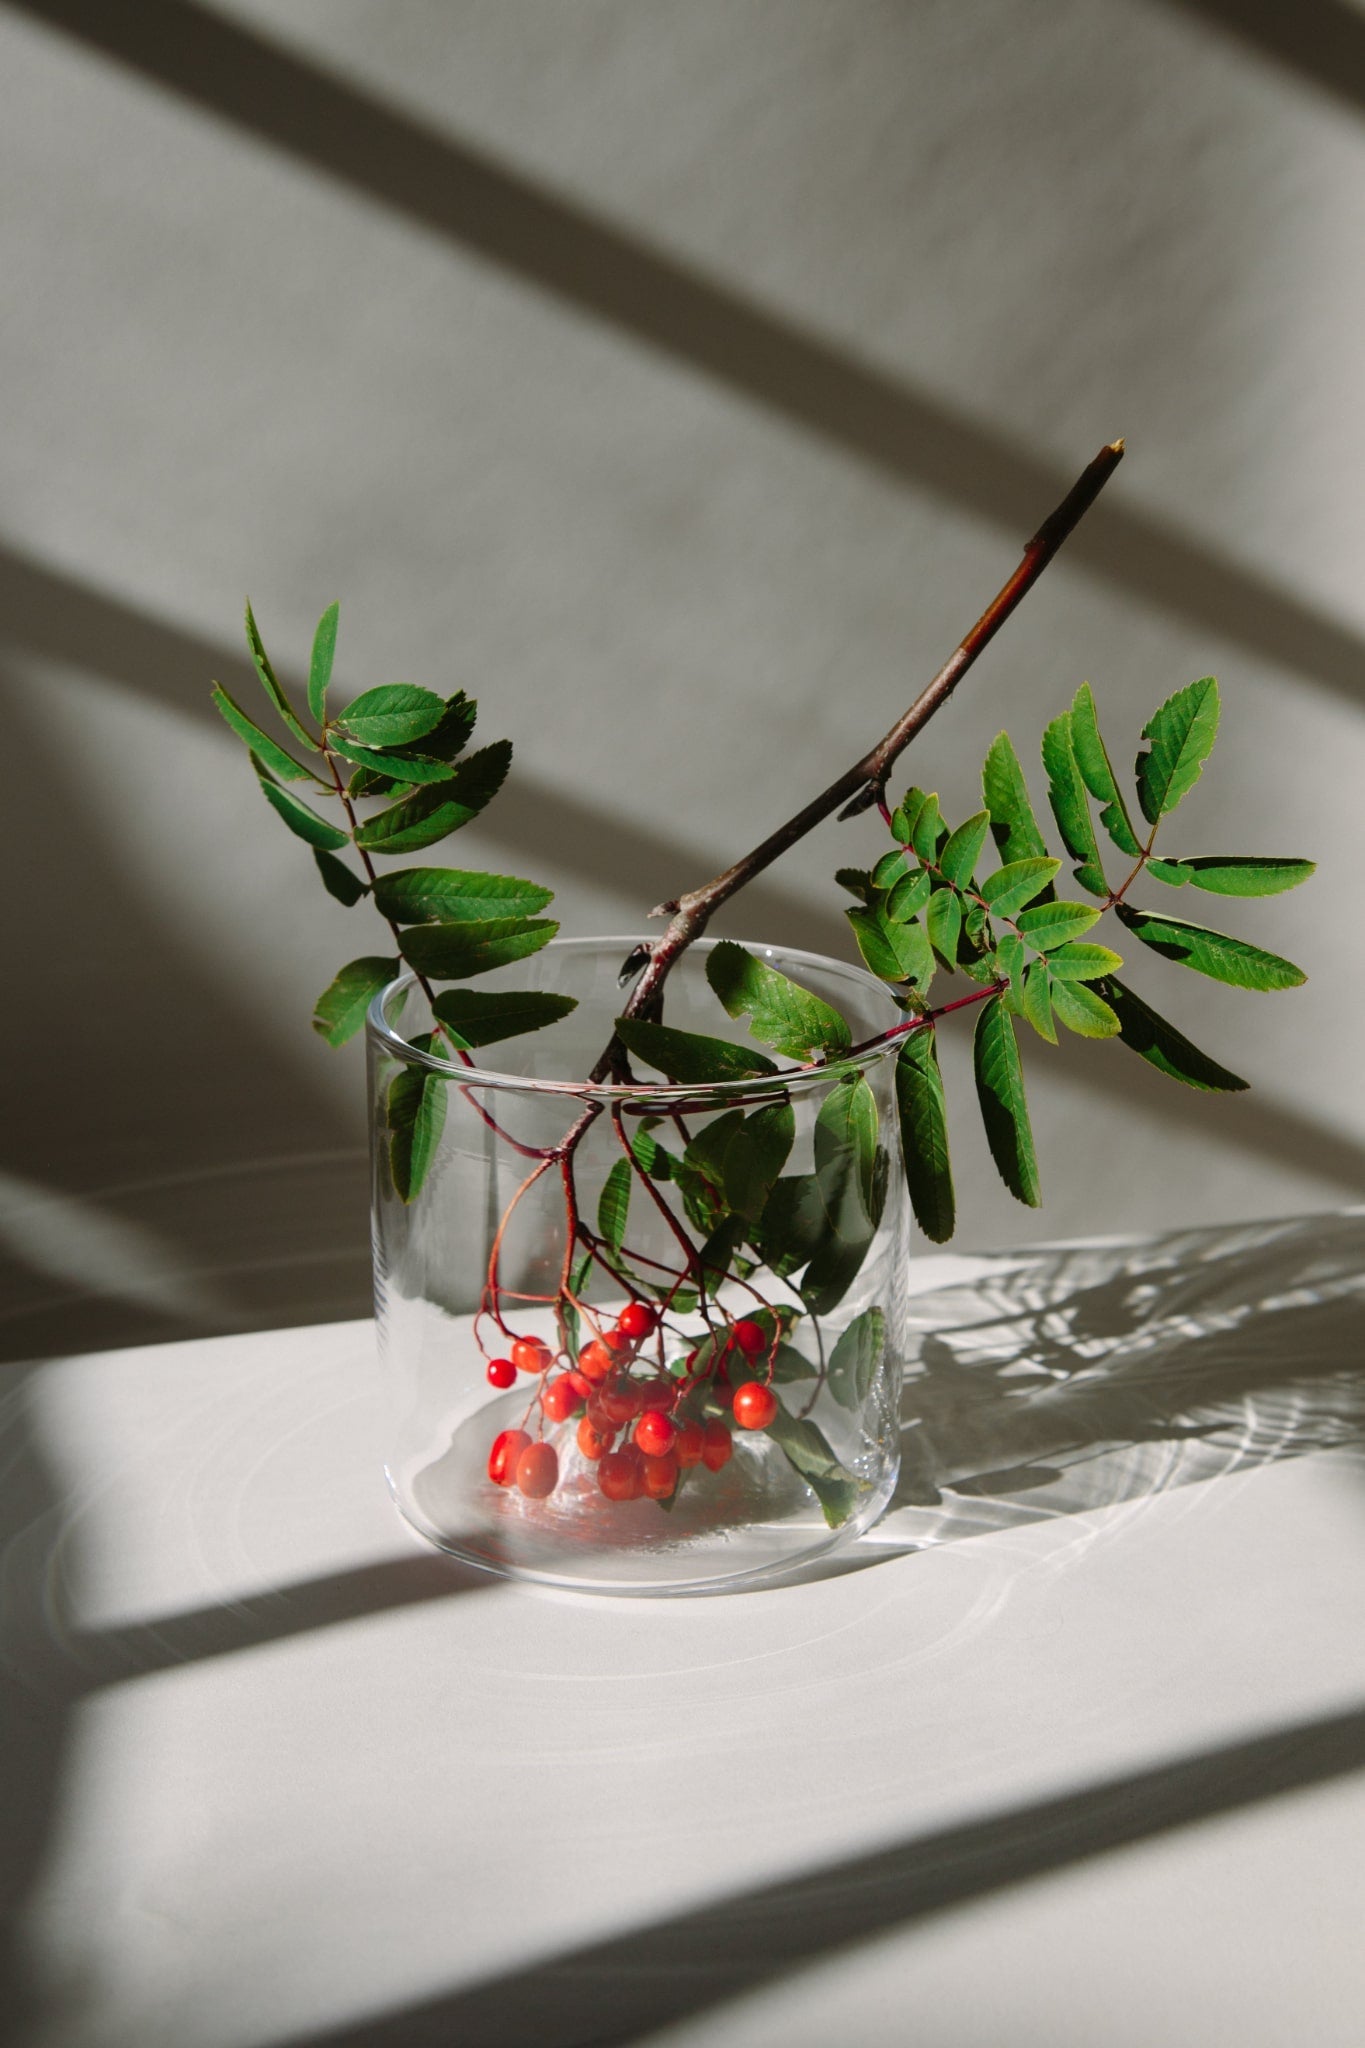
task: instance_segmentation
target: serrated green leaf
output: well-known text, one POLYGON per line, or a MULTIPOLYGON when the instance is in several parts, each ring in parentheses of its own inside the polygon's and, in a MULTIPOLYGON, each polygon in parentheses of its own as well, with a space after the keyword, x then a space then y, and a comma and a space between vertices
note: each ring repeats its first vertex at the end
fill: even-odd
POLYGON ((1012 1022, 998 996, 988 999, 981 1008, 974 1037, 974 1066, 977 1091, 989 1146, 1001 1178, 1012 1195, 1027 1206, 1039 1206, 1042 1197, 1024 1091, 1022 1067, 1012 1022))
POLYGON ((1063 713, 1046 727, 1042 742, 1042 758, 1049 778, 1048 799, 1064 842, 1076 865, 1074 878, 1091 893, 1102 897, 1108 893, 1084 784, 1075 758, 1070 712, 1063 713))
POLYGON ((271 770, 286 781, 320 781, 309 768, 298 762, 283 748, 253 722, 218 683, 214 682, 211 688, 211 700, 229 728, 245 743, 250 751, 271 770))
POLYGON ((410 684, 394 684, 372 688, 351 701, 332 723, 360 745, 378 748, 411 744, 435 728, 446 715, 447 701, 429 689, 410 684))
POLYGON ((996 953, 995 966, 999 973, 1007 977, 1014 1002, 1007 1002, 1007 1007, 1017 1012, 1017 1006, 1022 1000, 1022 991, 1027 962, 1027 956, 1023 940, 1014 934, 1006 934, 1000 941, 996 953))
POLYGON ((1102 805, 1101 822, 1115 845, 1124 853, 1137 858, 1142 850, 1120 791, 1099 729, 1096 704, 1089 683, 1084 683, 1079 689, 1073 702, 1071 717, 1071 735, 1077 767, 1090 794, 1102 805))
POLYGON ((856 1187, 863 1216, 873 1208, 872 1179, 879 1124, 876 1098, 866 1078, 860 1074, 846 1074, 829 1090, 817 1114, 813 1135, 816 1176, 824 1188, 827 1209, 836 1228, 840 1228, 848 1187, 856 1187))
POLYGON ((267 655, 248 600, 245 609, 245 623, 248 644, 256 671, 266 693, 281 719, 297 740, 311 751, 320 751, 319 742, 303 727, 275 673, 267 655))
POLYGON ((919 1028, 907 1035, 898 1057, 896 1076, 897 1099, 905 1171, 914 1215, 924 1235, 940 1244, 951 1238, 955 1227, 955 1197, 948 1146, 945 1096, 933 1028, 919 1028))
POLYGON ((751 1237, 764 1260, 779 1276, 788 1277, 807 1264, 819 1250, 829 1229, 818 1178, 812 1173, 783 1177, 774 1184, 761 1217, 751 1237))
POLYGON ((873 869, 871 879, 874 889, 889 893, 903 877, 920 871, 903 846, 896 846, 881 856, 873 869))
POLYGON ((532 955, 551 940, 560 927, 555 920, 508 917, 456 923, 442 923, 411 926, 401 935, 400 944, 405 959, 420 973, 434 979, 463 980, 532 955))
POLYGON ((1246 1090, 1249 1084, 1220 1065, 1196 1047, 1130 989, 1111 978, 1100 985, 1099 993, 1114 1009, 1119 1019, 1122 1042, 1153 1066, 1170 1077, 1196 1089, 1208 1092, 1232 1092, 1246 1090))
POLYGON ((1257 991, 1279 990, 1302 985, 1307 978, 1304 972, 1286 959, 1231 936, 1174 918, 1164 917, 1121 903, 1114 906, 1122 922, 1140 941, 1165 957, 1224 984, 1257 991))
POLYGON ((789 1102, 770 1103, 746 1116, 725 1154, 723 1191, 730 1209, 750 1223, 758 1221, 772 1188, 790 1154, 795 1138, 795 1114, 789 1102))
POLYGON ((317 1001, 312 1018, 313 1028, 334 1047, 344 1044, 363 1026, 368 1008, 374 997, 396 977, 400 965, 396 957, 364 956, 344 965, 317 1001))
POLYGON ((870 872, 847 867, 840 867, 835 874, 836 883, 857 898, 860 903, 867 905, 872 901, 873 887, 870 872))
POLYGON ((845 914, 853 930, 860 951, 871 972, 890 982, 910 981, 923 990, 932 978, 934 963, 927 936, 918 922, 892 923, 877 909, 846 909, 845 914))
POLYGON ((951 971, 956 959, 959 939, 962 927, 962 903, 954 888, 935 889, 928 902, 925 915, 925 928, 930 942, 940 959, 951 971))
POLYGON ((252 759, 263 794, 291 831, 311 846, 333 851, 347 846, 350 842, 347 834, 320 817, 298 798, 278 784, 269 774, 259 756, 252 754, 252 759))
POLYGON ((795 1470, 816 1495, 827 1523, 832 1529, 841 1526, 857 1505, 859 1490, 856 1481, 839 1462, 819 1428, 808 1419, 795 1418, 779 1404, 778 1414, 767 1430, 795 1470))
POLYGON ((932 889, 932 877, 927 869, 921 867, 904 875, 890 891, 881 907, 885 918, 893 923, 906 923, 929 902, 932 889))
MULTIPOLYGON (((396 1192, 405 1204, 414 1200, 426 1181, 437 1152, 447 1110, 445 1077, 416 1066, 407 1066, 396 1076, 387 1093, 387 1120, 391 1134, 389 1150, 391 1175, 396 1192)), ((412 1041, 417 1050, 430 1051, 432 1034, 422 1034, 412 1041)))
POLYGON ((1021 998, 1021 1013, 1037 1033, 1049 1043, 1057 1044, 1057 1036, 1052 1014, 1053 1008, 1047 963, 1043 960, 1036 960, 1029 965, 1024 975, 1021 998))
POLYGON ((1063 864, 1055 858, 1031 857, 1005 864, 982 882, 980 892, 995 916, 1009 919, 1046 889, 1063 864))
POLYGON ((1150 742, 1148 749, 1139 753, 1135 764, 1140 806, 1149 825, 1173 810, 1198 779, 1216 740, 1219 716, 1219 695, 1216 680, 1209 676, 1171 695, 1143 728, 1142 737, 1150 742))
POLYGON ((991 744, 983 763, 982 784, 983 798, 991 819, 991 831, 1003 862, 1012 864, 1021 860, 1046 857, 1047 851, 1029 797, 1021 766, 1009 735, 1002 731, 991 744))
POLYGON ((547 991, 497 991, 457 989, 442 992, 433 1001, 432 1009, 459 1048, 471 1049, 549 1026, 571 1013, 578 1006, 574 998, 547 991))
POLYGON ((934 861, 937 854, 939 834, 942 823, 937 794, 924 795, 913 815, 906 811, 910 827, 910 842, 921 859, 934 861))
POLYGON ((390 796, 409 793, 406 785, 395 783, 391 777, 376 774, 366 769, 356 768, 347 781, 347 795, 354 799, 376 796, 390 796))
POLYGON ((1122 957, 1104 946, 1090 941, 1055 948, 1047 954, 1047 962, 1053 982, 1084 983, 1117 972, 1123 965, 1122 957))
POLYGON ((501 787, 511 762, 511 742, 499 741, 459 761, 452 778, 420 790, 367 821, 356 835, 356 845, 369 851, 393 855, 421 850, 467 823, 481 811, 501 787))
POLYGON ((1299 886, 1317 870, 1313 861, 1280 857, 1240 857, 1206 856, 1148 862, 1146 871, 1157 879, 1175 886, 1187 884, 1218 895, 1247 898, 1274 895, 1299 886))
POLYGON ((323 613, 317 625, 312 648, 308 689, 308 707, 313 718, 321 724, 324 719, 326 694, 333 668, 339 620, 339 603, 335 602, 323 613))
POLYGON ((852 1044, 852 1034, 846 1020, 828 1004, 733 941, 724 940, 713 946, 706 960, 706 979, 732 1019, 749 1016, 751 1033, 761 1043, 792 1059, 806 1061, 820 1054, 838 1052, 852 1044))
POLYGON ((534 916, 552 900, 553 891, 524 879, 487 873, 432 867, 417 867, 394 871, 376 878, 373 897, 381 914, 395 923, 464 922, 534 916))
POLYGON ((411 752, 401 755, 377 751, 351 740, 333 728, 328 739, 331 752, 383 779, 409 786, 431 785, 450 781, 455 771, 450 762, 411 752))
POLYGON ((1047 904, 1036 905, 1021 912, 1017 920, 1018 930, 1032 947, 1042 953, 1075 940, 1096 923, 1101 913, 1093 906, 1065 901, 1055 901, 1047 904))
POLYGON ((872 1306, 854 1319, 840 1335, 830 1355, 826 1384, 835 1400, 846 1409, 857 1411, 867 1402, 884 1358, 886 1345, 886 1319, 881 1307, 872 1306))
POLYGON ((966 887, 970 884, 990 827, 990 813, 983 809, 957 827, 950 835, 937 862, 940 871, 948 881, 958 887, 966 887))
POLYGON ((423 734, 413 747, 391 745, 384 750, 399 760, 405 759, 410 751, 420 752, 424 757, 450 762, 462 751, 473 731, 477 716, 477 703, 460 690, 453 693, 445 700, 445 710, 435 726, 423 734))
MULTIPOLYGON (((916 821, 924 808, 932 800, 921 790, 912 784, 900 806, 894 811, 891 828, 893 836, 903 847, 913 845, 913 834, 916 821)), ((938 814, 936 797, 933 802, 934 828, 936 832, 938 814)))
POLYGON ((776 1064, 755 1050, 703 1035, 681 1031, 643 1019, 619 1017, 615 1023, 616 1034, 629 1051, 677 1083, 688 1085, 739 1080, 777 1073, 776 1064))
POLYGON ((1055 1015, 1072 1032, 1091 1038, 1103 1038, 1115 1036, 1121 1028, 1117 1013, 1104 1000, 1081 982, 1053 981, 1051 985, 1051 998, 1055 1015))
POLYGON ((630 1162, 623 1158, 614 1162, 605 1178, 598 1204, 597 1215, 597 1231, 616 1254, 620 1252, 624 1239, 630 1205, 632 1170, 630 1162))
POLYGON ((324 884, 330 894, 343 905, 351 907, 367 893, 367 884, 332 853, 315 846, 314 857, 324 884))
POLYGON ((648 1130, 641 1126, 636 1129, 630 1140, 633 1155, 643 1171, 656 1180, 669 1180, 672 1172, 672 1156, 656 1141, 648 1130))

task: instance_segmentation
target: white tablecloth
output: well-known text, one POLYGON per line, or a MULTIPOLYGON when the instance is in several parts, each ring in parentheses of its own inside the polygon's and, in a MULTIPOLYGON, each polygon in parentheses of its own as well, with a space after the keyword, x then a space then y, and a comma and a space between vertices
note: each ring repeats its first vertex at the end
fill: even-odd
POLYGON ((897 1507, 841 1567, 768 1592, 659 1602, 570 1596, 492 1580, 425 1550, 395 1518, 380 1478, 372 1328, 365 1322, 158 1346, 6 1369, 4 1418, 5 1872, 13 1928, 7 2040, 50 2048, 262 2048, 287 2043, 573 2044, 644 2040, 722 2048, 909 2040, 932 2048, 1358 2047, 1365 2035, 1365 1398, 1360 1377, 1365 1221, 1358 1215, 917 1266, 923 1364, 906 1391, 906 1475, 897 1507))

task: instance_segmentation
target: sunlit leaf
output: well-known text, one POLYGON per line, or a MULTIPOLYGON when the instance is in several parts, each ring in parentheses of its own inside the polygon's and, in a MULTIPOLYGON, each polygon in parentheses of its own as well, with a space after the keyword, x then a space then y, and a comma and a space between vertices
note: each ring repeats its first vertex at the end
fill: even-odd
POLYGON ((310 769, 296 760, 248 717, 222 687, 215 681, 210 693, 213 704, 229 727, 267 768, 286 781, 319 780, 310 769))
MULTIPOLYGON (((403 1067, 390 1086, 387 1099, 387 1120, 391 1134, 389 1150, 391 1174, 395 1189, 405 1204, 414 1200, 425 1183, 435 1159, 446 1116, 447 1101, 445 1077, 414 1064, 403 1067)), ((431 1034, 421 1034, 411 1042, 418 1051, 431 1051, 431 1034)))
POLYGON ((375 687, 354 699, 334 718, 333 725, 364 746, 379 748, 413 743, 438 725, 446 713, 446 700, 430 690, 413 684, 397 684, 375 687))
POLYGON ((534 916, 550 902, 553 891, 517 877, 433 867, 417 867, 394 871, 377 877, 373 895, 380 914, 396 923, 455 922, 534 916))
POLYGON ((959 887, 966 887, 970 883, 990 828, 990 813, 983 809, 957 827, 950 835, 937 861, 940 871, 948 881, 959 887))
POLYGON ((623 1243, 628 1219, 632 1180, 632 1167, 624 1157, 614 1162, 605 1178, 597 1208, 597 1231, 613 1251, 619 1253, 623 1243))
POLYGON ((323 613, 317 625, 311 655, 308 689, 308 707, 313 718, 320 724, 324 720, 326 694, 333 667, 339 619, 339 604, 335 602, 323 613))
POLYGON ((1108 893, 1085 787, 1075 758, 1070 713, 1063 713, 1046 727, 1042 742, 1042 757, 1049 778, 1048 799, 1065 845, 1075 862, 1074 877, 1088 892, 1101 897, 1108 893))
POLYGON ((1140 941, 1166 957, 1224 984, 1257 991, 1281 990, 1301 985, 1307 979, 1303 971, 1287 960, 1240 939, 1181 920, 1143 911, 1124 903, 1115 907, 1122 922, 1140 941))
POLYGON ((1142 850, 1117 782, 1098 726, 1097 709, 1089 683, 1084 683, 1078 691, 1071 710, 1071 734, 1075 759, 1082 778, 1091 795, 1102 805, 1101 821, 1114 844, 1124 853, 1136 858, 1142 850))
POLYGON ((1103 1038, 1116 1036, 1121 1029, 1119 1017, 1109 1004, 1083 983, 1055 980, 1051 982, 1050 994, 1055 1015, 1070 1031, 1086 1037, 1103 1038))
POLYGON ((481 811, 501 787, 510 766, 511 744, 501 740, 459 761, 452 778, 418 791, 368 820, 356 835, 357 847, 391 856, 421 850, 467 823, 481 811))
POLYGON ((732 1019, 748 1016, 753 1037, 788 1058, 802 1061, 849 1047, 853 1038, 846 1020, 827 1003, 733 941, 724 940, 713 946, 706 960, 707 981, 732 1019))
POLYGON ((1021 912, 1017 920, 1018 929, 1030 946, 1042 952, 1072 942, 1096 923, 1101 913, 1093 906, 1064 901, 1056 901, 1046 904, 1036 905, 1021 912))
POLYGON ((399 963, 396 957, 364 956, 344 965, 317 1001, 312 1018, 313 1028, 333 1046, 338 1047, 348 1040, 362 1027, 371 1001, 398 975, 399 963))
POLYGON ((1041 894, 1063 865, 1058 859, 1032 857, 1007 863, 981 882, 980 892, 995 916, 1008 919, 1041 894))
POLYGON ((1142 737, 1150 742, 1148 749, 1139 753, 1136 763, 1139 800, 1144 817, 1151 824, 1173 809, 1198 779, 1216 740, 1219 717, 1219 695, 1216 680, 1209 676, 1171 695, 1144 727, 1142 737))
POLYGON ((856 1317, 840 1335, 830 1355, 826 1383, 835 1400, 843 1407, 855 1411, 863 1407, 870 1395, 885 1354, 886 1342, 886 1317, 881 1307, 872 1306, 856 1317))
POLYGON ((1039 1206, 1042 1199, 1024 1089, 1022 1067, 1012 1022, 998 995, 982 1004, 974 1037, 974 1063, 977 1091, 989 1146, 1002 1180, 1016 1199, 1029 1206, 1039 1206))
POLYGON ((1317 870, 1314 861, 1283 857, 1249 856, 1245 857, 1207 856, 1148 862, 1146 873, 1173 886, 1189 884, 1204 891, 1226 896, 1251 898, 1278 894, 1300 885, 1317 870))
POLYGON ((559 928, 554 920, 509 917, 457 923, 413 925, 403 932, 400 943, 404 958, 420 973, 434 979, 458 980, 474 976, 532 955, 551 940, 559 928))
POLYGON ((1036 1032, 1048 1042, 1057 1044, 1057 1036, 1053 1018, 1053 1007, 1047 963, 1043 960, 1036 960, 1029 965, 1024 975, 1020 1007, 1021 1013, 1036 1032))
POLYGON ((1002 861, 1008 863, 1046 856, 1047 852, 1029 797, 1021 766, 1009 735, 1003 731, 996 736, 985 758, 982 779, 983 798, 990 815, 992 833, 1002 861))
POLYGON ((311 751, 319 751, 319 742, 308 733, 298 718, 270 663, 248 600, 245 609, 245 621, 248 644, 256 671, 266 693, 281 719, 297 740, 311 751))
POLYGON ((949 1155, 945 1096, 933 1028, 919 1028, 907 1035, 898 1057, 896 1076, 897 1099, 906 1177, 914 1215, 922 1232, 935 1243, 947 1242, 955 1228, 955 1196, 949 1155))

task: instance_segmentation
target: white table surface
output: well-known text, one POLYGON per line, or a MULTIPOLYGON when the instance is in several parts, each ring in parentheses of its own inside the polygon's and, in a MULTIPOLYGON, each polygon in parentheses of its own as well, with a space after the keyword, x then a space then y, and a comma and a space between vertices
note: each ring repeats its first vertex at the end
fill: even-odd
POLYGON ((426 1551, 394 1517, 378 1469, 372 1329, 365 1322, 150 1347, 6 1369, 4 1419, 5 1875, 14 1935, 6 2040, 50 2048, 265 2048, 265 2044, 706 2043, 706 2048, 900 2041, 955 2048, 1360 2047, 1365 2033, 1365 1399, 1360 1373, 1365 1220, 1359 1215, 983 1259, 923 1258, 915 1269, 926 1370, 907 1390, 907 1477, 901 1501, 841 1569, 766 1592, 658 1602, 564 1595, 493 1580, 426 1551))

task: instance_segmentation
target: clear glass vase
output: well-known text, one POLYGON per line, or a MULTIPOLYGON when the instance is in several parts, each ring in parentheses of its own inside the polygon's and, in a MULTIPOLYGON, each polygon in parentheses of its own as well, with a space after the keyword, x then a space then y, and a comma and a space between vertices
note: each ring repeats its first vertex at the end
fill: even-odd
MULTIPOLYGON (((374 1176, 373 1232, 379 1349, 390 1403, 385 1468, 398 1509, 426 1539, 467 1561, 511 1576, 614 1594, 702 1592, 764 1581, 851 1542, 881 1515, 897 1483, 908 1220, 894 1084, 900 1013, 883 985, 858 968, 785 948, 748 949, 845 1015, 855 1050, 833 1062, 701 1085, 585 1083, 623 1005, 619 972, 637 940, 558 940, 530 959, 480 977, 478 988, 546 989, 576 999, 568 1018, 460 1062, 425 1050, 434 1020, 422 988, 406 974, 375 1000, 368 1023, 374 1176)), ((758 1051, 743 1025, 731 1024, 705 978, 705 941, 679 960, 666 983, 666 1024, 758 1051)))

